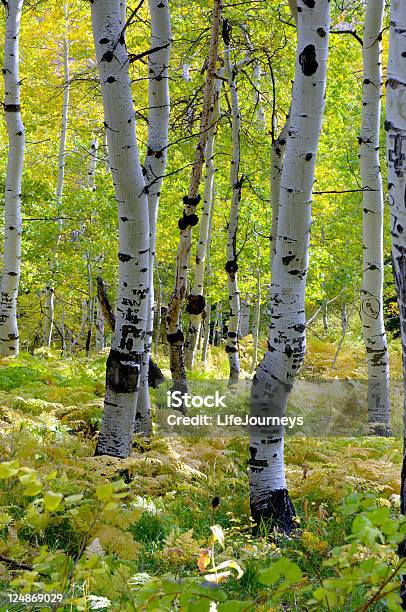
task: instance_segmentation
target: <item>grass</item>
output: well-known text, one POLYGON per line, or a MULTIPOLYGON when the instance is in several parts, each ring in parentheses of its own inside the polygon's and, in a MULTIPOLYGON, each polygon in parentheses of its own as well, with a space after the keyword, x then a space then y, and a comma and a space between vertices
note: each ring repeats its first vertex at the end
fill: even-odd
MULTIPOLYGON (((93 457, 96 430, 100 422, 104 379, 105 354, 91 359, 79 358, 63 360, 50 351, 41 351, 35 356, 23 354, 16 360, 2 360, 0 372, 0 451, 3 462, 18 458, 21 464, 35 469, 42 479, 52 469, 57 470, 52 489, 65 495, 90 494, 99 483, 118 479, 125 469, 130 474, 129 495, 115 517, 105 518, 92 531, 89 541, 100 540, 110 582, 95 570, 90 587, 99 595, 110 597, 113 610, 127 609, 128 597, 125 588, 132 576, 146 572, 150 575, 184 577, 199 576, 196 561, 198 553, 207 546, 213 524, 222 525, 226 540, 225 548, 218 551, 217 562, 235 559, 245 570, 241 581, 230 579, 225 587, 231 598, 254 600, 257 610, 304 610, 309 596, 295 587, 280 600, 273 600, 272 595, 259 581, 259 571, 282 554, 300 565, 314 587, 333 571, 322 564, 334 547, 345 545, 351 521, 342 517, 338 509, 347 495, 355 491, 372 494, 381 504, 388 504, 396 514, 397 510, 402 447, 399 438, 341 437, 288 437, 286 443, 287 477, 302 534, 300 538, 288 539, 266 534, 256 539, 252 535, 249 507, 247 462, 249 441, 244 437, 211 436, 203 438, 157 436, 146 453, 135 449, 130 459, 125 461, 93 457), (213 510, 212 499, 219 497, 219 505, 213 510), (127 578, 119 579, 117 567, 127 578)), ((35 501, 24 500, 20 488, 10 488, 6 481, 1 481, 0 513, 0 554, 25 562, 34 560, 44 546, 55 555, 64 554, 74 557, 92 518, 91 512, 81 507, 79 515, 51 523, 43 529, 27 526, 25 516, 36 512, 35 501)), ((317 378, 365 377, 366 371, 361 343, 352 339, 344 343, 335 371, 329 369, 336 348, 332 344, 314 337, 310 340, 307 361, 301 376, 307 386, 317 378)), ((227 372, 227 361, 220 347, 212 349, 206 373, 193 375, 197 387, 209 388, 213 378, 224 379, 227 372)), ((311 403, 302 390, 291 401, 292 410, 310 411, 311 403)), ((22 574, 0 563, 0 579, 5 586, 22 574)), ((243 376, 248 376, 252 347, 249 338, 243 342, 243 376)), ((365 588, 354 591, 350 609, 355 610, 365 599, 365 588)), ((393 343, 392 358, 395 376, 400 372, 398 344, 393 343)), ((155 409, 164 402, 162 390, 155 390, 153 396, 155 409)), ((157 360, 168 376, 167 356, 159 355, 157 360)), ((234 408, 243 411, 246 400, 242 399, 234 408)))

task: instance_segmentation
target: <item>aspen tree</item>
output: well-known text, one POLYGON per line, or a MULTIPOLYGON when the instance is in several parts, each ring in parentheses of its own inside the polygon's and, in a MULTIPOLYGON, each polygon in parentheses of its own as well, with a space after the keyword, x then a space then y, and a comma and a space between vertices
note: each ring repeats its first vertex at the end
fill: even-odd
MULTIPOLYGON (((222 0, 214 0, 214 4, 209 53, 207 64, 207 73, 203 97, 203 105, 200 123, 199 140, 196 149, 188 193, 184 198, 184 208, 183 215, 178 224, 180 231, 180 239, 177 254, 175 279, 173 291, 169 303, 166 321, 167 331, 167 338, 170 348, 170 365, 173 382, 173 389, 185 392, 187 388, 186 370, 184 360, 184 337, 181 320, 182 310, 186 297, 189 265, 192 242, 192 228, 198 224, 198 217, 196 212, 200 199, 199 192, 203 168, 206 145, 212 118, 215 80, 221 22, 222 6, 222 0)), ((188 304, 188 314, 196 314, 203 312, 204 306, 201 300, 194 300, 191 295, 188 304)))
POLYGON ((368 419, 372 429, 376 434, 389 435, 390 429, 389 358, 383 311, 384 258, 383 253, 383 229, 384 199, 379 154, 382 77, 381 57, 382 47, 381 38, 384 4, 384 0, 367 0, 363 40, 363 70, 362 123, 359 141, 359 154, 363 196, 363 274, 361 294, 361 313, 368 366, 368 419))
POLYGON ((105 454, 124 458, 130 454, 134 426, 136 405, 147 326, 150 276, 149 270, 150 252, 148 202, 137 143, 135 111, 133 105, 128 56, 123 31, 124 26, 120 0, 94 0, 91 5, 93 35, 104 110, 104 120, 107 133, 110 166, 118 205, 119 231, 119 278, 115 325, 111 347, 106 366, 106 392, 101 430, 96 450, 97 455, 105 454))
POLYGON ((19 287, 21 264, 21 240, 22 228, 21 205, 21 188, 25 146, 25 131, 21 113, 20 98, 19 57, 20 25, 23 0, 9 0, 5 5, 6 17, 6 30, 5 34, 3 71, 4 79, 4 108, 8 139, 8 155, 5 185, 4 234, 4 258, 0 290, 1 294, 0 313, 0 356, 7 356, 19 355, 19 335, 17 319, 17 302, 19 287))
MULTIPOLYGON (((317 150, 324 112, 330 19, 330 4, 328 0, 298 0, 298 35, 297 56, 289 128, 280 187, 280 200, 276 248, 272 269, 271 302, 271 321, 268 349, 256 372, 252 389, 252 415, 256 417, 265 416, 282 417, 285 412, 288 398, 296 375, 304 359, 306 345, 305 290, 309 256, 309 240, 311 221, 311 200, 317 150)), ((264 520, 270 520, 274 526, 288 533, 294 528, 294 509, 288 494, 284 466, 284 433, 282 425, 271 427, 257 425, 250 429, 250 488, 252 517, 257 524, 264 520)))
MULTIPOLYGON (((391 0, 389 55, 387 73, 387 102, 385 127, 387 135, 388 186, 392 243, 392 260, 398 299, 403 360, 403 377, 404 387, 406 391, 406 230, 406 210, 405 205, 406 183, 406 80, 406 4, 401 0, 391 0)), ((400 493, 402 514, 406 514, 406 428, 404 432, 403 455, 403 463, 401 477, 401 488, 400 493)), ((403 575, 401 594, 404 608, 406 604, 406 579, 403 575)), ((399 545, 399 553, 401 557, 406 557, 406 540, 399 545)), ((406 394, 405 392, 404 407, 404 413, 406 416, 406 394)))
MULTIPOLYGON (((215 87, 215 91, 214 110, 212 118, 212 123, 209 132, 205 155, 206 171, 205 175, 202 216, 199 228, 199 236, 196 253, 196 265, 194 275, 194 283, 190 294, 196 304, 199 299, 205 307, 206 301, 203 295, 207 251, 209 242, 210 222, 212 215, 215 170, 214 161, 214 151, 216 131, 220 113, 220 95, 222 83, 222 70, 220 70, 215 87)), ((190 313, 190 321, 187 339, 185 346, 185 364, 188 369, 192 369, 194 364, 197 348, 197 343, 201 327, 203 311, 196 313, 190 313)), ((200 310, 200 308, 196 308, 193 310, 200 310)))
POLYGON ((154 273, 157 220, 160 194, 166 167, 168 144, 168 135, 170 112, 169 81, 168 71, 170 58, 171 38, 171 24, 169 6, 169 0, 149 0, 149 7, 151 22, 151 48, 162 47, 159 51, 149 56, 148 95, 149 100, 147 153, 144 165, 144 173, 148 197, 150 245, 148 314, 147 329, 135 420, 135 431, 149 437, 152 432, 152 426, 148 379, 149 363, 151 356, 153 336, 154 314, 154 273))

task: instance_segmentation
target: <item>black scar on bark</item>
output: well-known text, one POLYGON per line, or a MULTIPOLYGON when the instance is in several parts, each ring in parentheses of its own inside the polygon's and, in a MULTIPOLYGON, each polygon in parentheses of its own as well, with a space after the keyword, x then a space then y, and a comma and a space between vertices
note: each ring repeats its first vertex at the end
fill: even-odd
POLYGON ((199 217, 195 214, 187 215, 183 214, 183 217, 179 219, 178 223, 178 227, 181 231, 185 230, 188 226, 193 227, 197 225, 199 220, 199 217))
POLYGON ((127 262, 131 260, 132 258, 132 256, 127 254, 119 253, 118 254, 118 259, 122 262, 127 262))
POLYGON ((114 55, 113 51, 109 50, 105 52, 102 57, 102 61, 107 61, 105 62, 110 63, 113 59, 114 55))
POLYGON ((238 270, 238 265, 236 260, 229 260, 231 261, 227 261, 225 267, 226 272, 232 274, 232 273, 236 273, 238 270))
POLYGON ((322 38, 324 38, 326 36, 326 32, 321 26, 319 29, 318 27, 317 34, 322 38))
POLYGON ((288 493, 287 489, 278 489, 269 493, 265 508, 261 503, 257 505, 251 502, 251 514, 256 526, 254 529, 254 534, 259 534, 263 523, 270 523, 273 528, 283 532, 288 535, 292 533, 296 526, 294 519, 295 515, 295 510, 288 493))
POLYGON ((315 4, 315 0, 303 0, 303 3, 309 8, 314 8, 315 4))
POLYGON ((289 359, 291 357, 293 353, 293 350, 288 344, 285 349, 285 353, 289 359))
POLYGON ((237 337, 237 333, 235 332, 228 332, 228 334, 227 334, 230 339, 235 339, 237 337))
POLYGON ((193 315, 199 315, 204 312, 206 303, 203 295, 188 295, 188 302, 186 308, 187 313, 193 315))
POLYGON ((197 206, 199 203, 201 199, 201 196, 199 195, 195 196, 197 197, 193 197, 185 196, 183 198, 183 203, 188 206, 197 206))
POLYGON ((168 343, 172 345, 177 343, 180 342, 184 342, 184 335, 182 331, 178 330, 177 332, 169 334, 167 334, 167 339, 168 343))
POLYGON ((311 76, 317 72, 318 67, 318 63, 316 59, 316 50, 314 45, 310 44, 305 47, 299 56, 299 62, 301 66, 303 74, 306 76, 311 76))
POLYGON ((235 347, 226 346, 225 348, 225 352, 228 353, 233 354, 238 352, 238 349, 235 347))
POLYGON ((293 255, 289 255, 282 257, 282 261, 284 265, 288 265, 295 259, 295 255, 291 254, 293 255))
POLYGON ((106 365, 106 386, 114 392, 117 393, 132 393, 136 391, 138 386, 139 370, 139 366, 135 363, 134 358, 119 351, 112 349, 109 354, 106 365))

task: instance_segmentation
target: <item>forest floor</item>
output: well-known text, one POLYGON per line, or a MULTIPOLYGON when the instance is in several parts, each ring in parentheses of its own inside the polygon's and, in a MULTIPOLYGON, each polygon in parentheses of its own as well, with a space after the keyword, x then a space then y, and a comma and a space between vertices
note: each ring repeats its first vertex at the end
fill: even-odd
MULTIPOLYGON (((332 568, 328 560, 337 549, 350 571, 372 557, 391 569, 396 562, 395 543, 381 540, 378 551, 373 537, 369 549, 361 535, 349 561, 348 538, 355 508, 367 509, 369 502, 394 517, 398 514, 402 450, 400 435, 388 438, 331 436, 288 436, 286 443, 287 482, 297 513, 298 535, 287 538, 264 531, 254 538, 249 511, 248 466, 248 440, 243 436, 163 436, 159 431, 149 446, 139 443, 128 460, 93 457, 96 432, 100 424, 103 400, 106 353, 90 359, 80 357, 61 359, 56 352, 40 349, 34 356, 23 354, 17 359, 0 361, 0 450, 3 463, 0 467, 0 554, 9 559, 0 564, 0 587, 11 592, 69 592, 74 598, 62 609, 159 610, 216 610, 210 599, 197 600, 194 607, 171 607, 164 599, 165 588, 155 584, 145 596, 145 585, 151 577, 174 577, 190 587, 188 580, 201 581, 202 573, 210 568, 207 550, 215 546, 215 564, 231 560, 231 575, 222 587, 232 605, 219 604, 218 610, 303 610, 312 605, 318 609, 339 610, 389 609, 389 596, 385 604, 372 601, 374 586, 359 578, 355 584, 343 584, 342 569, 332 568), (303 575, 277 588, 261 580, 261 571, 282 556, 298 565, 303 575), (332 588, 343 595, 338 601, 317 593, 331 576, 340 576, 342 583, 332 588), (213 524, 222 527, 215 543, 211 540, 213 524), (237 580, 236 563, 245 573, 237 580), (18 567, 18 563, 35 564, 33 568, 18 567), (356 499, 347 496, 360 492, 356 499)), ((315 339, 309 342, 308 358, 301 379, 309 386, 318 378, 349 382, 351 397, 360 395, 357 380, 366 377, 362 343, 345 342, 334 371, 331 366, 337 344, 315 339)), ((193 376, 197 380, 224 379, 228 369, 222 348, 212 349, 208 371, 193 376)), ((401 376, 400 348, 393 342, 391 361, 394 378, 401 376)), ((308 403, 309 410, 315 397, 302 390, 292 397, 293 407, 308 403)), ((249 340, 242 343, 243 376, 247 376, 251 357, 249 340)), ((152 391, 156 413, 163 394, 159 389, 152 391)), ((166 355, 158 355, 156 359, 168 376, 166 355)), ((27 604, 10 607, 3 598, 0 609, 27 609, 27 604)), ((335 390, 346 403, 342 387, 335 390)))

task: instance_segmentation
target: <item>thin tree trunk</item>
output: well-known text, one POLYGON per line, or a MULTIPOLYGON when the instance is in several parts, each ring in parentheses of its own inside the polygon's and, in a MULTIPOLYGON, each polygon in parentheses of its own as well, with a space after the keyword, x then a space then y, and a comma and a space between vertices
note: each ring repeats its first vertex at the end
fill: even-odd
MULTIPOLYGON (((63 98, 61 118, 61 124, 59 144, 57 182, 55 192, 55 196, 57 211, 58 232, 56 242, 56 249, 59 245, 62 238, 62 229, 63 225, 62 212, 62 204, 64 184, 67 134, 69 115, 70 91, 69 50, 68 27, 68 3, 64 4, 64 15, 65 21, 64 26, 65 30, 62 43, 63 57, 63 98)), ((50 267, 51 277, 50 281, 45 290, 45 312, 44 327, 43 346, 51 346, 54 323, 54 315, 55 311, 54 304, 54 278, 55 256, 54 260, 50 267)))
MULTIPOLYGON (((260 323, 261 309, 261 273, 259 264, 258 262, 257 273, 257 278, 256 293, 254 310, 253 321, 253 328, 252 332, 253 338, 253 352, 251 368, 251 373, 253 374, 255 370, 257 363, 258 356, 259 336, 260 323)), ((258 259, 259 262, 259 256, 258 259)))
POLYGON ((90 190, 94 191, 96 190, 95 179, 96 167, 97 163, 98 147, 98 138, 96 137, 92 140, 89 152, 90 162, 89 161, 88 177, 87 184, 90 190))
POLYGON ((210 301, 207 301, 205 310, 204 329, 203 345, 202 348, 201 360, 204 368, 206 367, 210 335, 210 327, 211 315, 212 307, 210 301))
MULTIPOLYGON (((309 240, 311 221, 311 202, 316 156, 324 111, 330 18, 329 12, 330 6, 329 0, 298 0, 298 37, 297 56, 289 130, 281 180, 279 217, 276 241, 276 250, 273 261, 271 294, 272 316, 268 349, 256 372, 252 389, 252 415, 257 418, 276 417, 280 419, 285 413, 288 399, 295 377, 304 359, 306 342, 305 331, 305 289, 309 255, 309 240)), ((269 520, 276 527, 288 533, 294 528, 294 509, 288 494, 284 468, 284 431, 281 425, 269 426, 260 422, 257 426, 252 426, 250 434, 250 488, 252 517, 257 524, 269 520)))
POLYGON ((45 302, 44 311, 45 309, 44 328, 42 346, 50 347, 52 342, 52 335, 53 333, 54 321, 55 301, 54 290, 52 286, 47 286, 45 289, 45 302))
POLYGON ((251 307, 249 303, 246 298, 245 300, 241 300, 241 310, 239 330, 239 338, 243 338, 249 335, 250 325, 251 311, 251 307))
POLYGON ((130 455, 141 366, 148 318, 149 270, 150 251, 148 201, 145 191, 145 183, 139 157, 136 130, 136 120, 133 102, 127 50, 122 34, 123 27, 120 0, 94 0, 91 4, 93 34, 104 109, 104 119, 108 137, 109 159, 118 207, 119 225, 119 280, 115 327, 106 368, 106 392, 101 430, 95 454, 125 457, 130 455))
POLYGON ((96 351, 102 351, 105 347, 105 338, 104 321, 104 317, 102 309, 99 300, 97 300, 96 309, 96 351))
POLYGON ((156 276, 157 280, 157 284, 158 288, 156 302, 156 309, 155 318, 156 318, 154 334, 154 352, 156 356, 158 353, 160 336, 161 326, 162 321, 161 320, 162 296, 162 284, 161 280, 157 266, 156 265, 157 272, 156 276))
POLYGON ((148 198, 150 239, 149 278, 148 315, 147 328, 137 404, 135 423, 135 432, 149 438, 152 433, 152 423, 148 380, 149 364, 152 350, 154 315, 154 271, 156 240, 156 233, 159 199, 166 167, 170 110, 169 83, 168 71, 170 59, 171 37, 171 24, 168 0, 149 0, 149 7, 151 19, 151 48, 158 47, 163 47, 160 51, 149 56, 149 76, 148 80, 149 92, 148 136, 147 153, 144 167, 148 198))
POLYGON ((241 121, 238 94, 236 84, 237 67, 231 64, 230 53, 230 42, 231 26, 223 21, 223 37, 225 48, 224 56, 226 73, 231 96, 232 130, 232 158, 230 170, 230 184, 232 191, 232 197, 229 221, 227 225, 227 260, 225 268, 227 273, 228 285, 229 307, 230 312, 226 346, 229 362, 229 385, 235 384, 239 379, 240 374, 239 345, 238 338, 240 322, 240 294, 238 286, 237 274, 238 268, 237 239, 238 225, 243 178, 239 176, 240 164, 240 127, 241 121))
POLYGON ((379 154, 382 82, 381 53, 382 49, 381 37, 384 5, 384 0, 367 0, 363 42, 363 54, 364 72, 363 76, 362 119, 361 133, 359 139, 359 155, 363 194, 363 275, 361 295, 361 313, 368 366, 368 418, 372 431, 378 435, 390 435, 389 356, 384 322, 383 301, 384 268, 383 245, 383 229, 384 199, 379 154))
POLYGON ((88 297, 87 301, 88 311, 87 318, 88 326, 85 351, 86 349, 86 356, 89 357, 91 348, 91 344, 92 334, 94 322, 94 307, 93 284, 93 276, 91 260, 90 252, 86 252, 85 256, 87 260, 88 291, 88 297))
MULTIPOLYGON (((387 75, 387 113, 385 127, 387 134, 388 185, 391 222, 392 248, 392 260, 398 299, 403 362, 404 396, 404 420, 405 428, 404 432, 403 459, 400 494, 401 498, 401 513, 406 515, 406 230, 406 213, 405 204, 406 182, 406 117, 404 111, 404 102, 406 94, 406 3, 400 0, 391 0, 389 56, 387 75)), ((406 606, 406 577, 402 575, 401 595, 404 610, 406 606)), ((406 557, 406 539, 399 546, 399 556, 406 557)))
POLYGON ((179 221, 180 239, 177 253, 175 283, 168 307, 166 322, 167 326, 167 338, 170 348, 170 365, 173 382, 173 390, 187 391, 187 383, 184 359, 184 338, 181 321, 182 309, 187 294, 187 282, 191 247, 192 243, 192 229, 198 222, 196 211, 200 198, 199 192, 207 140, 212 118, 214 94, 214 85, 218 53, 222 6, 222 0, 214 0, 210 45, 207 67, 207 73, 203 97, 203 105, 200 125, 199 140, 196 150, 188 193, 184 198, 184 207, 183 216, 179 221))
POLYGON ((188 310, 190 317, 190 321, 187 339, 185 345, 185 365, 189 370, 193 369, 194 362, 197 350, 197 343, 200 332, 202 317, 206 303, 203 293, 206 262, 207 248, 209 240, 210 224, 213 202, 215 168, 214 163, 214 153, 215 137, 217 129, 217 125, 220 114, 220 94, 222 83, 221 77, 216 81, 215 90, 214 110, 205 153, 206 161, 206 170, 204 188, 203 205, 202 216, 199 229, 199 237, 196 254, 196 263, 193 287, 188 300, 188 310))
POLYGON ((17 319, 17 302, 19 287, 21 264, 21 240, 22 228, 21 205, 21 187, 25 145, 25 131, 21 114, 20 97, 19 54, 20 24, 23 0, 10 0, 5 4, 6 16, 6 24, 3 71, 5 92, 4 99, 4 109, 7 128, 8 142, 8 155, 6 177, 4 211, 4 260, 1 278, 0 329, 0 356, 7 356, 19 355, 19 335, 17 319))
POLYGON ((213 329, 213 334, 212 343, 214 347, 220 344, 222 339, 223 333, 222 309, 221 302, 216 303, 216 314, 215 321, 213 329))

